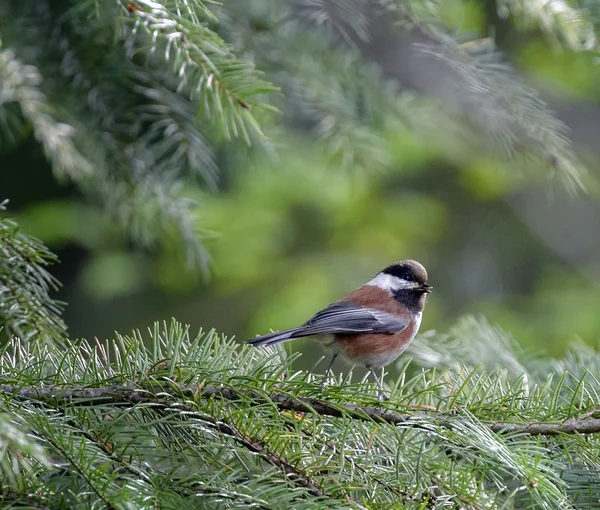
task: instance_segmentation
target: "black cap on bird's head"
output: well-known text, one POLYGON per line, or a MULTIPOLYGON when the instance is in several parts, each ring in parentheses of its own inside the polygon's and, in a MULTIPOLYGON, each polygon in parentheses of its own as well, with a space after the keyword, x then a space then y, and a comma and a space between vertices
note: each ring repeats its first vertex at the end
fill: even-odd
POLYGON ((417 261, 408 259, 391 264, 379 272, 398 279, 403 284, 398 288, 411 289, 418 292, 425 293, 431 292, 432 288, 431 286, 427 284, 428 277, 426 269, 417 261))

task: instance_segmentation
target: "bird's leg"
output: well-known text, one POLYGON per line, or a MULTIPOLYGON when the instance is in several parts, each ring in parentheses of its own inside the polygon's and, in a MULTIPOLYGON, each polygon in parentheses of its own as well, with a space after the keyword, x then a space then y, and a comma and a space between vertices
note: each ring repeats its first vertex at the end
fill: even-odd
POLYGON ((337 353, 334 353, 328 366, 325 372, 324 378, 322 382, 321 381, 321 386, 323 387, 327 386, 328 377, 331 371, 333 365, 339 353, 335 352, 337 353))
POLYGON ((382 383, 385 368, 382 368, 382 377, 381 381, 380 381, 375 372, 371 367, 367 367, 368 370, 375 380, 378 390, 378 400, 380 401, 389 400, 390 397, 386 394, 383 388, 382 383))

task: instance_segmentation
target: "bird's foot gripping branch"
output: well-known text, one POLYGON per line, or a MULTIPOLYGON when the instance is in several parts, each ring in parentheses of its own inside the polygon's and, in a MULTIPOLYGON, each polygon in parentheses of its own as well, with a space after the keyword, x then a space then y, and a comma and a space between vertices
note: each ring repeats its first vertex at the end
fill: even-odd
POLYGON ((153 327, 148 335, 118 336, 113 342, 80 343, 65 350, 23 344, 14 339, 4 348, 0 362, 2 402, 0 437, 6 446, 0 459, 3 472, 13 474, 2 478, 3 500, 26 495, 30 503, 50 508, 62 501, 70 507, 97 502, 109 508, 123 508, 126 504, 144 508, 149 503, 187 508, 203 503, 235 507, 251 505, 261 508, 362 508, 368 504, 401 504, 409 508, 434 508, 453 505, 469 508, 540 505, 552 508, 593 506, 598 500, 596 455, 600 420, 594 413, 600 383, 591 374, 557 376, 540 370, 540 360, 536 361, 537 376, 509 378, 507 371, 450 367, 440 370, 405 367, 387 402, 377 402, 373 385, 336 380, 324 389, 311 374, 291 370, 292 359, 281 348, 257 349, 239 345, 212 332, 193 337, 179 323, 153 327))

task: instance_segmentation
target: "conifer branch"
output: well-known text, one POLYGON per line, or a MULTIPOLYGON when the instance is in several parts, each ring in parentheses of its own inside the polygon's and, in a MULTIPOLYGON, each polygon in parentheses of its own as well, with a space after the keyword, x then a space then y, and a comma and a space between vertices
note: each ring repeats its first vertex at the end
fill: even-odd
POLYGON ((536 25, 558 44, 576 52, 593 49, 597 43, 593 23, 586 18, 585 8, 577 8, 566 1, 554 1, 544 0, 532 2, 525 0, 502 0, 499 4, 499 9, 508 11, 512 16, 514 23, 527 29, 532 25, 536 25))
POLYGON ((44 437, 52 446, 55 449, 65 458, 70 465, 85 482, 103 503, 107 509, 114 510, 119 510, 119 507, 114 504, 107 498, 99 484, 95 483, 87 469, 82 465, 80 463, 70 452, 53 437, 49 434, 44 434, 44 432, 40 431, 44 437))
MULTIPOLYGON (((425 505, 424 508, 431 509, 435 507, 436 497, 433 493, 428 492, 420 496, 396 486, 379 477, 375 474, 370 472, 364 467, 359 464, 354 463, 354 467, 364 474, 369 476, 379 484, 383 486, 388 490, 397 495, 399 499, 403 504, 414 503, 419 503, 425 505)), ((330 451, 335 452, 336 450, 336 445, 331 443, 329 440, 322 440, 318 443, 327 447, 330 451)), ((303 434, 312 438, 316 439, 309 427, 303 427, 302 432, 303 434)), ((352 463, 352 459, 348 458, 343 451, 342 456, 346 462, 352 463)), ((289 426, 290 431, 293 431, 293 426, 289 426)))
MULTIPOLYGON (((58 259, 38 240, 24 234, 11 218, 0 218, 0 244, 3 253, 0 262, 0 325, 5 327, 11 335, 17 335, 27 341, 35 338, 43 343, 51 343, 66 337, 66 325, 61 317, 63 304, 51 298, 50 293, 58 289, 60 283, 45 269, 58 259)), ((0 202, 0 213, 5 211, 7 201, 0 202)))
POLYGON ((163 52, 165 65, 171 66, 180 83, 178 89, 188 91, 190 98, 200 100, 199 117, 207 117, 218 123, 226 139, 241 137, 250 145, 248 128, 263 136, 258 124, 250 112, 253 108, 268 110, 275 109, 259 98, 276 90, 270 83, 262 79, 251 61, 237 57, 226 42, 215 32, 208 27, 208 21, 215 21, 214 16, 199 1, 197 10, 181 10, 166 2, 162 3, 146 0, 139 0, 140 8, 127 11, 135 20, 131 34, 138 37, 141 32, 138 28, 143 28, 149 38, 140 43, 163 52))
POLYGON ((0 49, 0 80, 3 84, 0 94, 0 106, 4 103, 15 102, 19 105, 23 117, 32 124, 36 139, 41 143, 48 158, 52 163, 54 172, 58 178, 67 177, 75 182, 80 182, 93 172, 93 165, 78 149, 74 141, 76 131, 74 126, 58 120, 55 109, 44 92, 43 85, 43 77, 38 68, 22 63, 11 49, 0 49))
MULTIPOLYGON (((181 388, 176 391, 155 386, 152 390, 160 390, 160 396, 153 396, 145 391, 137 391, 125 386, 63 390, 55 388, 19 388, 15 386, 2 386, 1 391, 10 395, 42 401, 44 405, 49 404, 57 411, 64 415, 61 410, 56 408, 56 404, 67 403, 77 406, 89 404, 94 405, 101 402, 105 404, 121 404, 125 402, 135 404, 145 404, 150 403, 161 406, 168 406, 174 403, 164 398, 165 394, 173 397, 178 395, 193 396, 194 392, 192 388, 181 388)), ((248 450, 256 454, 288 476, 292 475, 291 480, 295 483, 308 489, 310 493, 316 496, 323 496, 324 494, 308 475, 272 450, 258 437, 251 437, 243 432, 234 425, 224 420, 218 420, 203 414, 199 418, 222 434, 231 438, 248 450)), ((87 440, 91 442, 109 458, 125 470, 138 477, 145 479, 144 472, 129 464, 109 446, 102 438, 94 436, 82 426, 66 415, 69 424, 73 427, 87 440)), ((215 387, 209 388, 205 396, 219 395, 221 390, 229 390, 226 388, 215 387)), ((189 408, 188 413, 197 414, 195 409, 189 408)), ((224 392, 233 399, 234 392, 224 392)), ((59 446, 51 441, 58 450, 59 446)), ((77 463, 72 465, 77 469, 77 463)))
MULTIPOLYGON (((248 398, 256 404, 272 403, 280 410, 308 413, 334 417, 345 417, 366 421, 379 421, 394 425, 412 425, 416 428, 421 428, 421 423, 410 423, 415 417, 422 418, 422 414, 404 414, 380 407, 346 404, 336 404, 309 397, 297 397, 277 393, 262 395, 256 392, 244 392, 223 386, 209 386, 202 388, 195 386, 161 386, 156 384, 136 387, 128 386, 114 386, 98 388, 62 388, 58 387, 44 388, 0 385, 0 391, 14 397, 37 400, 49 403, 68 403, 74 406, 86 406, 102 404, 158 404, 169 405, 177 397, 208 399, 212 397, 218 397, 232 401, 248 398)), ((515 423, 497 422, 484 424, 493 432, 499 434, 543 435, 576 434, 594 434, 600 432, 600 418, 583 418, 581 419, 569 419, 560 423, 515 423)), ((250 449, 270 459, 274 464, 289 468, 261 447, 260 443, 238 434, 234 427, 223 422, 216 423, 220 432, 233 437, 250 449)), ((453 417, 450 413, 436 414, 427 410, 426 416, 437 421, 441 427, 452 428, 453 421, 460 421, 460 417, 453 417)), ((308 481, 306 487, 315 491, 308 481)))
POLYGON ((3 491, 0 494, 0 504, 6 508, 12 508, 14 504, 20 506, 27 505, 29 509, 46 510, 51 510, 52 508, 47 502, 45 496, 17 491, 3 491))
MULTIPOLYGON (((27 478, 31 494, 48 489, 50 505, 60 497, 58 489, 68 483, 75 487, 72 502, 86 494, 97 501, 119 506, 125 498, 183 506, 189 500, 209 500, 269 508, 310 507, 362 508, 365 501, 387 504, 400 501, 408 507, 433 509, 446 504, 488 509, 499 497, 522 507, 530 500, 557 509, 582 500, 582 490, 571 491, 573 479, 583 488, 592 487, 597 476, 594 458, 600 436, 594 404, 600 401, 597 381, 591 374, 554 380, 550 376, 527 383, 518 375, 508 380, 504 372, 462 368, 436 373, 430 370, 400 383, 391 401, 379 404, 369 389, 350 382, 318 390, 308 372, 293 372, 282 350, 263 351, 239 345, 210 331, 191 339, 187 328, 174 321, 171 326, 153 325, 150 344, 139 333, 104 344, 84 342, 65 348, 45 348, 13 338, 1 353, 0 367, 5 384, 0 386, 0 400, 6 410, 6 431, 14 430, 15 416, 33 433, 20 438, 3 460, 6 466, 20 451, 29 452, 32 437, 54 462, 47 467, 27 454, 21 471, 27 478), (472 488, 483 479, 489 487, 483 492, 472 488), (519 493, 502 493, 509 482, 519 493), (56 471, 54 459, 59 459, 66 468, 56 471)), ((478 342, 494 342, 497 335, 482 323, 478 342)))
MULTIPOLYGON (((315 496, 323 496, 324 494, 315 483, 310 480, 309 475, 303 472, 297 467, 293 465, 284 458, 271 450, 258 438, 253 438, 244 433, 234 426, 222 420, 210 420, 218 431, 227 436, 231 437, 237 442, 249 450, 259 455, 269 463, 281 471, 287 476, 293 475, 292 481, 297 484, 306 488, 315 496)), ((203 420, 208 419, 203 416, 203 420)))

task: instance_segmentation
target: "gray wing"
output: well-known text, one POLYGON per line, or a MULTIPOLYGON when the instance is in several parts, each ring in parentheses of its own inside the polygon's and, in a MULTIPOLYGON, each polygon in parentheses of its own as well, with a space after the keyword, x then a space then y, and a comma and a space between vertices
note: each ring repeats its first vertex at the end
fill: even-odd
POLYGON ((303 325, 291 334, 290 338, 324 334, 344 334, 373 333, 392 334, 404 330, 408 325, 408 320, 385 312, 343 301, 339 301, 330 305, 316 314, 303 325))

